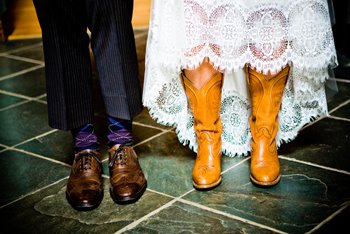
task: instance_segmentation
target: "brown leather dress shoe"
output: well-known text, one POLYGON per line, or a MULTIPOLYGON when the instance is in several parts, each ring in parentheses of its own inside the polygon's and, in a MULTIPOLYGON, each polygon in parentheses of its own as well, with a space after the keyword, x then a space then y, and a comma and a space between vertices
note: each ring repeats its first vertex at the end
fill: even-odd
POLYGON ((102 180, 102 169, 101 162, 99 158, 99 154, 97 151, 87 149, 75 154, 75 158, 72 166, 70 176, 68 180, 66 192, 66 197, 68 201, 73 208, 77 210, 90 210, 98 207, 101 202, 103 197, 102 180))
POLYGON ((137 156, 132 147, 124 145, 114 145, 109 151, 109 163, 110 181, 111 185, 110 192, 112 198, 116 203, 120 204, 124 204, 136 202, 143 194, 145 191, 147 186, 147 182, 140 166, 137 156))

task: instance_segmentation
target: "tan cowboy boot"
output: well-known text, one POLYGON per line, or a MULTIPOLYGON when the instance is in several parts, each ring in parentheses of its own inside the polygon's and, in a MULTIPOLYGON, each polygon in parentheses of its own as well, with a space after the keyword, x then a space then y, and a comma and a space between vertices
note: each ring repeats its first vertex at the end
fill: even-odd
POLYGON ((252 108, 250 120, 250 128, 252 136, 251 145, 252 148, 251 153, 250 178, 255 184, 263 186, 271 186, 277 184, 280 179, 280 166, 277 152, 277 148, 275 139, 278 129, 278 113, 280 109, 281 101, 287 78, 289 71, 289 67, 287 67, 277 74, 273 76, 269 75, 264 75, 253 70, 247 67, 247 74, 249 74, 248 82, 251 96, 252 108))
POLYGON ((220 119, 221 94, 222 84, 222 73, 216 73, 201 90, 196 89, 189 79, 183 74, 182 77, 186 94, 194 116, 194 127, 198 143, 198 148, 196 160, 193 169, 192 174, 193 184, 196 189, 208 189, 217 186, 221 181, 221 141, 222 127, 220 119))

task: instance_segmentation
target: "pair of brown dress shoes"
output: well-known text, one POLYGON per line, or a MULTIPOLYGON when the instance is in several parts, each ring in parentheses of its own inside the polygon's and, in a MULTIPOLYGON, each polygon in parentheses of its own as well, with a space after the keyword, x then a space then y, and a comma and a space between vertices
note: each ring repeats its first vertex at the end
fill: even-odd
MULTIPOLYGON (((67 185, 66 197, 71 206, 77 210, 90 210, 98 207, 102 200, 103 196, 102 169, 102 164, 100 160, 100 155, 96 150, 84 150, 76 154, 71 170, 67 185)), ((126 204, 135 202, 142 196, 145 191, 147 186, 147 182, 140 166, 137 156, 132 147, 124 145, 116 145, 109 150, 109 161, 110 183, 111 184, 110 193, 113 200, 118 204, 126 204)))

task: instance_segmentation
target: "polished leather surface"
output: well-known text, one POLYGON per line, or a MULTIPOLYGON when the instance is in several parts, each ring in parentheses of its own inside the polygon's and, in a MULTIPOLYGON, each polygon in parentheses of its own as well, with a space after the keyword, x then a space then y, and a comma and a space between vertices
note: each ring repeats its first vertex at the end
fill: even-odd
POLYGON ((217 186, 221 181, 221 141, 222 127, 220 119, 221 94, 222 84, 222 73, 217 73, 211 78, 207 84, 206 83, 200 91, 194 87, 190 80, 183 75, 182 76, 186 94, 194 116, 194 126, 198 144, 197 156, 193 168, 192 174, 193 184, 196 189, 208 189, 217 186))
POLYGON ((68 180, 66 192, 66 196, 68 201, 72 207, 78 210, 89 210, 97 207, 101 202, 103 197, 102 178, 101 176, 102 172, 102 168, 98 152, 93 150, 83 150, 75 155, 75 158, 72 166, 70 175, 68 180))
POLYGON ((251 154, 250 177, 254 184, 264 186, 269 186, 277 184, 280 179, 280 166, 277 152, 277 148, 275 138, 278 131, 278 113, 280 109, 281 101, 287 78, 289 71, 289 67, 287 67, 275 76, 261 74, 249 68, 247 68, 249 79, 248 81, 251 95, 252 105, 252 113, 249 121, 252 137, 251 145, 252 149, 251 154))
POLYGON ((147 187, 147 181, 142 170, 140 165, 136 154, 132 147, 123 145, 114 145, 109 151, 109 164, 110 178, 111 188, 110 190, 111 196, 115 202, 119 204, 130 203, 137 201, 141 197, 145 191, 147 187))

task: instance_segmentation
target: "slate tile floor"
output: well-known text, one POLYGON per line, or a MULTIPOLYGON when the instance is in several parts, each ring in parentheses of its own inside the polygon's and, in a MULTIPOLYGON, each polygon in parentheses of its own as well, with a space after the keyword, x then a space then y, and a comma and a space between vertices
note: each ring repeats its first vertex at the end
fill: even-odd
MULTIPOLYGON (((105 195, 101 207, 89 212, 76 212, 66 202, 64 192, 72 161, 72 146, 70 133, 50 129, 47 125, 47 120, 43 56, 41 39, 13 41, 0 45, 0 166, 0 212, 1 218, 0 233, 179 233, 340 233, 341 226, 349 233, 350 206, 350 69, 341 67, 335 70, 335 78, 331 79, 337 82, 338 91, 329 98, 330 116, 316 121, 303 129, 294 141, 281 147, 279 151, 283 176, 281 181, 277 186, 267 189, 254 186, 249 182, 249 158, 223 158, 223 184, 214 190, 205 192, 195 191, 191 184, 191 170, 195 154, 179 143, 173 129, 156 124, 149 116, 146 110, 134 119, 135 148, 149 182, 148 188, 144 196, 135 204, 123 206, 114 204, 108 194, 108 174, 105 148, 103 148, 104 161, 105 195)), ((144 59, 147 31, 135 31, 140 69, 140 82, 143 82, 144 59)), ((106 129, 102 104, 96 111, 96 121, 99 136, 103 136, 106 129)), ((101 103, 101 99, 97 97, 96 102, 101 103)))

